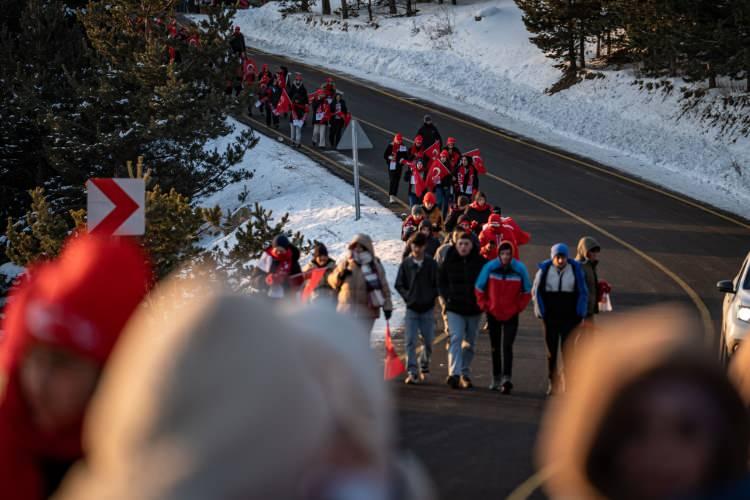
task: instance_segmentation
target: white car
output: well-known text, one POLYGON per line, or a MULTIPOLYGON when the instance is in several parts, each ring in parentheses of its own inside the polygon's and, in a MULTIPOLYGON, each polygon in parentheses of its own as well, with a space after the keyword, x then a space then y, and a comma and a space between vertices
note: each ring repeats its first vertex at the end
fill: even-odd
POLYGON ((724 280, 717 283, 718 290, 725 294, 723 306, 722 333, 722 340, 720 348, 722 360, 728 360, 737 349, 750 330, 750 254, 748 254, 739 272, 733 280, 724 280))

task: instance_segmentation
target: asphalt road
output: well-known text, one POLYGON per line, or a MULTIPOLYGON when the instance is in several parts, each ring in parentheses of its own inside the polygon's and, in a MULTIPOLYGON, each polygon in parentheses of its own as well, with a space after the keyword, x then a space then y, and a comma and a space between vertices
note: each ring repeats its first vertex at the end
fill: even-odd
MULTIPOLYGON (((297 63, 286 58, 257 53, 256 60, 276 70, 282 64, 303 74, 308 92, 319 86, 329 75, 334 77, 351 111, 360 120, 376 148, 359 153, 362 175, 380 187, 387 187, 387 170, 381 154, 395 131, 413 138, 425 113, 431 114, 443 137, 455 136, 462 151, 479 147, 491 174, 480 179, 480 189, 487 193, 490 203, 500 206, 533 236, 530 244, 522 248, 522 257, 533 274, 537 262, 547 258, 550 245, 566 241, 573 249, 581 235, 595 236, 602 246, 600 276, 614 286, 612 297, 616 311, 668 301, 684 302, 697 321, 703 321, 711 348, 716 350, 720 321, 722 296, 714 290, 717 280, 733 278, 750 246, 750 222, 628 178, 594 162, 534 143, 447 109, 351 77, 297 63)), ((521 317, 521 331, 516 342, 515 393, 505 397, 486 390, 490 377, 488 336, 481 335, 473 369, 477 388, 471 391, 453 391, 442 383, 447 371, 444 343, 435 346, 432 379, 427 385, 410 388, 394 382, 399 407, 401 444, 415 453, 427 466, 443 498, 480 499, 505 497, 534 473, 533 450, 539 420, 545 404, 546 375, 545 356, 540 324, 528 311, 521 317)), ((350 178, 340 165, 349 166, 341 153, 325 152, 325 161, 337 174, 350 178)), ((364 189, 385 202, 382 190, 364 184, 364 189)), ((406 201, 406 184, 402 183, 400 197, 406 201)), ((303 137, 309 146, 310 126, 303 137)), ((288 127, 282 119, 282 131, 288 134, 288 127)))

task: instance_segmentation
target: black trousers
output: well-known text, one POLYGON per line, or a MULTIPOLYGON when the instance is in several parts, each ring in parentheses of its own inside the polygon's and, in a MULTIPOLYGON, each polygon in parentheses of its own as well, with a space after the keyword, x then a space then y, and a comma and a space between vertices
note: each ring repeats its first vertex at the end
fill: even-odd
POLYGON ((344 124, 344 120, 335 118, 331 120, 329 131, 329 143, 331 147, 335 149, 342 136, 344 124))
POLYGON ((273 113, 273 107, 268 103, 264 105, 265 109, 266 126, 271 127, 272 122, 274 126, 279 126, 279 116, 273 113))
POLYGON ((490 314, 487 315, 491 347, 491 352, 493 372, 493 377, 505 376, 509 377, 512 375, 513 359, 513 345, 516 338, 519 324, 519 319, 518 315, 506 321, 500 321, 496 319, 490 314))
POLYGON ((388 170, 389 176, 389 195, 394 196, 394 197, 398 195, 398 190, 402 175, 402 168, 399 164, 395 170, 388 170))
POLYGON ((568 340, 571 336, 572 331, 579 325, 580 319, 576 317, 564 316, 544 317, 544 325, 545 341, 547 350, 548 370, 548 375, 550 379, 556 379, 558 372, 558 347, 561 352, 561 356, 565 355, 568 340))

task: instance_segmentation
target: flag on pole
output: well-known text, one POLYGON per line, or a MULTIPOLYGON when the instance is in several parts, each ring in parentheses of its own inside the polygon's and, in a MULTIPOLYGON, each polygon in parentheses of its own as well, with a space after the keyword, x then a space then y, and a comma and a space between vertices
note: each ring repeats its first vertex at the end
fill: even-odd
POLYGON ((392 342, 389 322, 386 322, 385 352, 384 373, 384 380, 390 380, 404 373, 406 369, 403 362, 396 352, 392 342))
POLYGON ((440 145, 439 141, 435 141, 435 143, 429 147, 425 149, 424 153, 425 163, 428 164, 434 159, 436 159, 439 157, 440 149, 440 145))
POLYGON ((464 154, 471 158, 473 163, 477 170, 481 174, 486 174, 487 172, 486 168, 480 153, 480 149, 474 149, 464 154))
POLYGON ((274 115, 282 115, 291 111, 292 106, 291 105, 291 100, 288 95, 287 91, 284 89, 279 100, 278 104, 274 110, 274 115))
POLYGON ((301 301, 304 303, 308 301, 312 295, 314 291, 318 286, 322 280, 326 273, 328 269, 325 267, 321 268, 317 268, 309 272, 305 277, 306 283, 301 295, 301 301))
POLYGON ((446 167, 440 160, 435 159, 431 161, 427 174, 426 179, 426 186, 427 190, 431 190, 444 178, 449 175, 450 175, 450 171, 446 167))

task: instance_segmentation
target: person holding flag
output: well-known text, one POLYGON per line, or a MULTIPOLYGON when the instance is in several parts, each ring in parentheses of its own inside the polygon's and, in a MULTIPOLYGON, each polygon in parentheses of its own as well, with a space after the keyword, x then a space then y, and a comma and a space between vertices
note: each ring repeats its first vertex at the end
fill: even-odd
POLYGON ((327 129, 331 114, 330 110, 330 106, 324 95, 319 93, 315 94, 315 98, 312 102, 313 122, 313 133, 312 142, 313 146, 317 146, 322 149, 326 148, 327 129))
POLYGON ((470 198, 479 188, 479 177, 478 172, 471 159, 468 155, 463 155, 460 160, 454 171, 454 195, 457 197, 462 195, 470 198))
POLYGON ((439 159, 431 160, 429 171, 427 177, 427 185, 429 190, 434 190, 437 198, 437 203, 444 218, 447 214, 447 210, 451 202, 451 194, 452 176, 448 164, 449 153, 444 149, 440 154, 439 159))
POLYGON ((388 170, 389 178, 389 202, 392 204, 396 203, 397 199, 399 183, 402 175, 402 168, 408 159, 408 150, 403 143, 403 137, 401 133, 396 133, 391 143, 387 145, 383 155, 388 170))
POLYGON ((463 154, 469 157, 473 166, 475 167, 478 173, 483 175, 487 173, 486 167, 483 160, 479 149, 474 149, 463 154))
POLYGON ((322 242, 315 242, 313 248, 312 259, 302 270, 304 276, 305 282, 301 298, 302 302, 308 302, 312 303, 329 301, 333 304, 334 296, 334 291, 328 284, 327 279, 330 274, 336 267, 336 263, 329 257, 327 248, 322 242))
POLYGON ((331 105, 331 118, 329 124, 329 143, 331 148, 336 148, 341 138, 342 133, 346 123, 348 114, 347 106, 342 93, 337 91, 334 100, 331 105))
POLYGON ((448 153, 448 158, 447 165, 450 171, 453 172, 458 164, 460 160, 461 156, 460 150, 456 146, 456 139, 453 137, 449 137, 446 141, 446 147, 442 150, 448 153))
MULTIPOLYGON (((282 299, 293 295, 303 281, 303 277, 299 262, 300 251, 289 240, 284 234, 279 234, 274 238, 270 247, 266 249, 260 259, 258 267, 265 275, 264 283, 268 288, 267 296, 273 299, 282 299)), ((256 286, 262 286, 258 282, 256 286)))
POLYGON ((291 117, 290 124, 291 132, 290 134, 292 143, 295 147, 300 148, 302 140, 302 130, 306 121, 309 110, 309 106, 306 101, 306 94, 304 98, 299 94, 296 94, 291 109, 291 117))
POLYGON ((408 168, 404 175, 404 180, 409 183, 408 186, 408 198, 410 207, 418 205, 423 193, 427 190, 425 178, 426 171, 423 160, 420 157, 415 160, 406 162, 405 164, 408 168))

